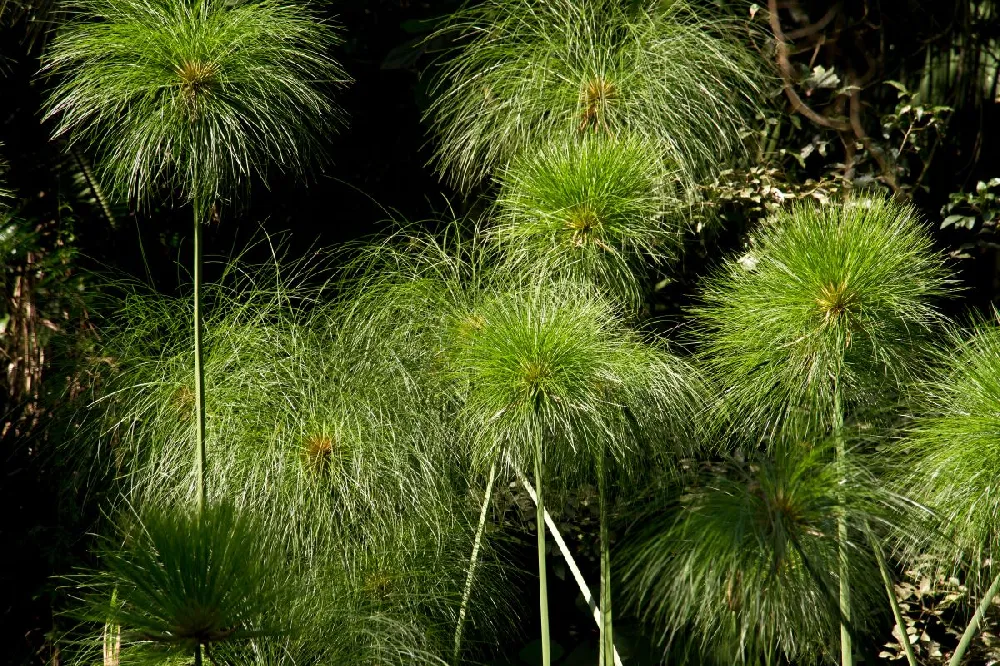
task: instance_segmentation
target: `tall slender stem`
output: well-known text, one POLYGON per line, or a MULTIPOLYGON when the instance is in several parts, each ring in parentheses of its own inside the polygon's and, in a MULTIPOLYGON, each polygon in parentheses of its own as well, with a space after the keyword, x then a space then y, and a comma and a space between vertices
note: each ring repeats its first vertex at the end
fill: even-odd
MULTIPOLYGON (((547 509, 544 514, 548 532, 552 537, 563 556, 585 601, 590 609, 596 625, 600 628, 602 620, 602 613, 573 556, 547 509)), ((531 500, 537 504, 537 499, 532 484, 525 474, 514 465, 513 470, 519 482, 528 494, 531 500)), ((614 656, 615 666, 623 666, 620 656, 615 649, 614 656)))
MULTIPOLYGON (((848 529, 843 493, 840 493, 839 501, 840 509, 837 520, 838 526, 839 576, 839 601, 842 621, 840 626, 841 644, 841 666, 854 666, 852 639, 848 626, 851 621, 851 604, 848 549, 848 529)), ((843 435, 843 427, 844 417, 842 405, 841 387, 838 376, 834 381, 833 435, 835 442, 838 471, 842 481, 846 475, 846 447, 843 435)))
POLYGON ((543 467, 541 433, 536 433, 535 450, 535 491, 537 499, 536 512, 536 522, 539 577, 539 601, 541 630, 542 666, 551 666, 551 653, 547 591, 546 558, 546 544, 545 513, 543 495, 542 472, 543 467))
POLYGON ((495 461, 491 466, 479 517, 479 521, 472 551, 456 627, 454 641, 453 660, 454 664, 458 665, 461 648, 462 635, 476 569, 478 561, 478 557, 485 530, 486 521, 496 476, 497 466, 495 461))
POLYGON ((981 601, 972 619, 963 634, 954 654, 950 660, 948 666, 959 666, 961 661, 969 647, 973 638, 978 631, 983 618, 993 599, 1000 591, 1000 573, 999 571, 992 581, 991 586, 984 597, 981 601))
POLYGON ((606 458, 603 454, 598 466, 599 511, 600 531, 600 605, 602 616, 600 631, 600 639, 599 662, 601 666, 614 666, 615 649, 613 639, 613 631, 611 597, 611 574, 609 524, 610 523, 608 493, 606 473, 606 458))
POLYGON ((906 626, 896 597, 892 579, 885 560, 881 545, 866 524, 867 535, 879 566, 885 588, 888 595, 889 601, 898 629, 909 666, 917 666, 915 654, 905 630, 906 626))
POLYGON ((194 658, 194 666, 202 666, 202 647, 200 642, 196 643, 194 658))
POLYGON ((194 323, 195 389, 196 435, 196 465, 197 503, 199 514, 203 512, 206 500, 206 444, 204 376, 202 342, 202 303, 201 296, 203 277, 203 259, 202 202, 195 200, 194 205, 194 323))

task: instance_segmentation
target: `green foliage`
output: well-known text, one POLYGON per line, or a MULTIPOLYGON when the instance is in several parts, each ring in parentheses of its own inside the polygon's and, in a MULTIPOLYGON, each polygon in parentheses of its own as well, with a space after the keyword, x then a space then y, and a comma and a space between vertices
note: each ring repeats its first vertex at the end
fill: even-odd
POLYGON ((724 21, 697 14, 686 2, 635 2, 562 0, 541 3, 534 0, 490 0, 458 12, 436 36, 462 42, 454 56, 443 67, 428 114, 436 141, 435 162, 442 177, 466 190, 504 167, 520 154, 558 137, 589 132, 639 136, 652 150, 648 158, 678 165, 681 176, 690 182, 712 170, 722 157, 738 148, 744 112, 757 106, 759 66, 724 21))
POLYGON ((679 193, 671 191, 673 178, 663 175, 654 150, 637 141, 597 135, 558 141, 518 157, 500 179, 502 189, 497 202, 498 222, 491 232, 517 270, 548 272, 564 278, 590 280, 634 307, 641 305, 646 289, 643 279, 651 265, 660 265, 672 258, 678 246, 681 229, 679 193))
MULTIPOLYGON (((861 469, 853 469, 845 482, 839 466, 831 462, 829 446, 781 445, 772 456, 748 461, 734 459, 725 464, 707 464, 680 494, 645 511, 653 516, 631 539, 623 554, 627 593, 636 612, 661 630, 661 642, 685 641, 685 633, 693 631, 699 651, 724 663, 818 662, 838 650, 840 618, 837 599, 839 563, 838 516, 846 513, 856 526, 867 520, 882 522, 893 499, 880 493, 878 483, 861 469)), ((860 531, 849 541, 854 631, 875 627, 876 611, 882 599, 874 560, 860 531)))
MULTIPOLYGON (((477 433, 473 458, 483 467, 508 455, 513 463, 523 469, 534 461, 536 439, 542 439, 546 464, 563 478, 581 463, 573 461, 579 454, 587 467, 607 454, 621 464, 637 464, 642 449, 632 431, 664 424, 688 426, 698 401, 688 366, 664 350, 648 344, 624 326, 615 308, 590 287, 565 281, 514 290, 487 292, 474 308, 456 321, 452 362, 457 377, 466 385, 463 413, 471 433, 477 433)), ((664 433, 657 445, 669 447, 669 435, 664 433)))
POLYGON ((801 183, 791 179, 777 167, 755 166, 748 169, 728 169, 721 171, 712 181, 698 185, 699 196, 694 216, 697 220, 695 227, 699 232, 706 228, 721 231, 720 221, 728 227, 742 223, 758 222, 786 206, 790 206, 800 201, 814 201, 824 205, 840 200, 845 191, 843 182, 835 179, 816 180, 808 179, 801 183))
POLYGON ((109 543, 101 557, 102 568, 83 589, 94 589, 81 612, 83 619, 119 626, 121 633, 121 648, 129 663, 160 663, 171 655, 190 657, 200 645, 210 650, 219 643, 288 632, 282 598, 291 592, 275 541, 256 523, 230 505, 212 504, 199 513, 188 508, 150 505, 124 527, 120 547, 109 543))
POLYGON ((1000 218, 1000 202, 997 195, 1000 179, 995 177, 987 180, 977 182, 973 192, 960 191, 949 193, 947 203, 941 207, 940 214, 944 217, 940 225, 942 229, 952 228, 959 231, 965 231, 959 240, 963 241, 951 250, 950 255, 959 259, 968 259, 974 256, 973 252, 993 251, 997 240, 997 225, 1000 218))
POLYGON ((240 190, 269 163, 294 171, 308 167, 339 114, 319 86, 344 81, 342 70, 327 54, 337 36, 325 22, 301 5, 264 0, 227 3, 220 0, 154 0, 80 0, 72 5, 77 17, 61 28, 44 60, 44 71, 58 78, 45 112, 48 118, 58 118, 54 134, 96 148, 101 179, 122 194, 142 201, 163 181, 203 207, 240 190))
POLYGON ((914 183, 914 187, 928 189, 922 183, 926 175, 926 169, 933 157, 934 149, 944 138, 948 122, 954 109, 948 106, 932 103, 922 98, 922 94, 909 90, 901 81, 887 80, 885 84, 895 88, 897 97, 895 106, 892 111, 881 116, 882 136, 888 142, 892 155, 896 158, 900 176, 914 183), (907 163, 913 161, 919 172, 907 163))
POLYGON ((939 317, 931 301, 949 292, 948 274, 912 208, 878 196, 856 196, 839 206, 798 205, 771 217, 743 258, 729 262, 708 280, 702 292, 703 304, 695 310, 703 342, 702 359, 725 391, 720 400, 729 428, 751 428, 751 432, 773 433, 786 427, 827 429, 833 422, 835 395, 839 390, 847 406, 870 413, 913 377, 919 368, 915 360, 915 345, 939 317))
MULTIPOLYGON (((467 480, 455 474, 462 452, 454 426, 444 418, 406 358, 419 356, 423 348, 393 348, 391 338, 380 345, 351 307, 354 301, 331 299, 323 264, 292 264, 279 260, 256 267, 233 261, 207 290, 206 376, 215 388, 208 396, 209 499, 228 498, 240 511, 263 522, 291 565, 300 600, 289 610, 298 629, 293 635, 256 640, 227 649, 233 663, 324 663, 401 664, 430 661, 450 652, 450 631, 459 599, 475 509, 466 502, 467 480)), ((184 310, 190 310, 190 297, 170 298, 127 283, 115 285, 119 296, 105 308, 117 317, 106 324, 97 360, 101 382, 78 437, 67 445, 66 458, 91 460, 97 474, 113 475, 130 500, 141 505, 174 505, 188 500, 195 484, 189 460, 194 405, 184 310), (97 460, 86 452, 100 444, 97 460)), ((503 578, 491 549, 487 548, 478 585, 485 595, 470 607, 481 640, 509 624, 503 578)))
POLYGON ((1000 331, 994 322, 978 321, 970 332, 954 330, 951 337, 951 347, 942 359, 941 368, 926 388, 921 411, 914 419, 908 438, 898 446, 899 464, 898 481, 914 498, 936 512, 938 529, 918 535, 917 546, 935 556, 938 564, 969 564, 969 585, 979 585, 986 574, 981 568, 983 561, 995 556, 1000 543, 997 539, 1000 516, 994 462, 997 450, 997 407, 1000 403, 1000 331))

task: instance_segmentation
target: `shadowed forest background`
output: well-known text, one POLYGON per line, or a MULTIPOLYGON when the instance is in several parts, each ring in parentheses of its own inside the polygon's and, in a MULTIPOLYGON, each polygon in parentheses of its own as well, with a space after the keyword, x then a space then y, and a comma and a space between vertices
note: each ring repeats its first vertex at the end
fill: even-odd
MULTIPOLYGON (((1000 293, 1000 8, 994 1, 877 0, 741 2, 694 0, 690 6, 720 22, 760 64, 760 93, 739 137, 743 146, 699 174, 684 208, 675 261, 640 270, 638 311, 642 329, 672 340, 685 358, 695 353, 687 336, 691 307, 704 307, 703 279, 730 258, 747 253, 763 220, 802 201, 831 206, 853 193, 877 191, 891 201, 915 206, 933 246, 955 278, 938 304, 941 313, 970 326, 989 325, 1000 293)), ((103 356, 109 336, 131 312, 117 307, 131 280, 167 297, 188 298, 193 271, 190 209, 179 192, 168 192, 144 208, 113 194, 101 181, 87 146, 53 137, 54 120, 42 120, 56 77, 41 74, 42 58, 64 18, 55 0, 0 0, 0 198, 0 293, 0 508, 0 547, 7 562, 0 575, 0 663, 65 664, 61 643, 75 621, 67 618, 67 577, 94 565, 98 526, 107 521, 113 485, 93 483, 89 470, 68 459, 66 442, 79 438, 79 416, 99 382, 95 367, 116 362, 103 356)), ((434 79, 458 42, 439 31, 464 3, 447 0, 328 0, 309 7, 335 23, 340 40, 331 53, 349 79, 329 94, 344 114, 337 131, 323 137, 331 160, 301 177, 265 167, 267 178, 247 183, 248 195, 219 201, 204 229, 206 285, 234 278, 225 259, 239 256, 246 265, 273 262, 324 267, 302 279, 306 289, 325 285, 330 271, 363 272, 359 242, 406 228, 410 234, 460 233, 489 216, 502 184, 495 178, 460 184, 435 170, 435 139, 429 120, 434 79)), ((497 476, 497 539, 487 568, 506 563, 497 605, 511 604, 516 610, 474 640, 469 663, 539 663, 535 507, 513 475, 497 476)), ((947 663, 984 590, 959 571, 929 571, 905 562, 901 550, 891 552, 895 592, 921 664, 947 663)), ((555 664, 596 662, 599 633, 558 550, 550 544, 548 581, 555 664)), ((577 553, 584 576, 596 590, 601 574, 597 482, 584 472, 547 498, 554 519, 577 553)), ((856 646, 860 663, 907 663, 883 594, 856 646)), ((650 629, 633 612, 616 610, 614 640, 637 663, 659 663, 661 627, 650 629)), ((1000 611, 992 607, 963 664, 997 663, 1000 611)), ((685 458, 678 475, 746 461, 715 452, 685 458)), ((629 505, 623 500, 612 541, 627 541, 629 505)), ((907 406, 894 416, 885 441, 897 439, 912 411, 907 406)), ((672 663, 702 663, 673 644, 672 663)), ((881 452, 874 434, 861 432, 858 440, 881 452)), ((470 525, 474 528, 481 488, 470 502, 470 525)), ((177 312, 180 327, 191 313, 177 312)))

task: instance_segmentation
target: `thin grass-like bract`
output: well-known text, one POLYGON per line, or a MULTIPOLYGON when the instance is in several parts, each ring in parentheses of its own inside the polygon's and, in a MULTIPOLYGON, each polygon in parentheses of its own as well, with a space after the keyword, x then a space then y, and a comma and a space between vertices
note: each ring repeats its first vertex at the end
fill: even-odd
POLYGON ((514 158, 555 138, 590 133, 641 136, 652 151, 651 158, 676 164, 688 184, 717 166, 720 156, 738 150, 741 129, 757 103, 760 66, 724 23, 696 13, 686 2, 619 2, 615 0, 557 0, 549 3, 532 0, 491 0, 462 9, 438 34, 460 42, 452 58, 446 61, 437 80, 434 100, 428 112, 435 144, 435 165, 444 178, 465 190, 507 166, 514 158))
MULTIPOLYGON (((839 516, 848 511, 852 522, 866 521, 876 526, 891 525, 901 500, 883 491, 862 467, 852 467, 844 483, 840 465, 833 460, 830 441, 813 446, 802 443, 781 443, 770 453, 747 460, 734 458, 722 463, 706 463, 679 489, 644 508, 640 526, 624 548, 622 566, 631 607, 660 631, 662 645, 692 640, 695 651, 720 663, 820 663, 836 654, 841 622, 838 595, 841 545, 838 536, 839 516)), ((856 634, 872 628, 881 599, 874 559, 863 540, 848 542, 853 609, 851 631, 856 634)))
POLYGON ((518 157, 500 178, 501 189, 497 204, 497 223, 490 233, 517 271, 544 271, 557 277, 591 281, 634 308, 640 306, 647 290, 643 283, 652 267, 662 267, 677 254, 682 227, 681 200, 675 175, 666 170, 650 148, 637 140, 599 134, 578 139, 558 140, 518 157))

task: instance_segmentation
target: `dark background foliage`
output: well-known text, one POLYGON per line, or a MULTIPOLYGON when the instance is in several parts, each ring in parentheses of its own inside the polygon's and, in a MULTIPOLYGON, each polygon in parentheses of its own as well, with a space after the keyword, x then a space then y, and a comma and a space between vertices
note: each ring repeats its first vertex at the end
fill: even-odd
MULTIPOLYGON (((992 0, 949 2, 938 0, 768 0, 757 3, 700 0, 740 21, 772 69, 771 103, 757 133, 748 137, 749 159, 729 166, 714 182, 702 184, 707 202, 697 211, 680 268, 650 278, 652 310, 676 321, 705 268, 742 243, 748 226, 793 197, 827 199, 848 188, 877 185, 913 202, 921 209, 941 248, 950 254, 966 289, 955 309, 989 306, 1000 296, 1000 255, 996 236, 1000 205, 1000 106, 1000 4, 992 0)), ((0 224, 0 454, 2 458, 0 542, 8 563, 0 574, 0 659, 10 663, 59 663, 51 637, 57 626, 53 574, 64 573, 83 555, 95 503, 82 496, 82 483, 50 462, 62 436, 56 398, 86 392, 86 378, 71 368, 94 333, 93 286, 83 277, 89 269, 114 270, 152 281, 158 289, 171 293, 188 282, 188 211, 167 206, 137 212, 107 198, 93 177, 88 155, 50 141, 39 110, 48 84, 38 77, 38 58, 58 17, 54 0, 0 0, 0 145, 14 215, 0 224)), ((252 200, 226 203, 206 235, 209 254, 229 254, 262 232, 290 231, 290 255, 303 256, 320 246, 337 246, 388 228, 394 220, 425 220, 478 209, 478 195, 463 199, 438 180, 427 164, 430 154, 422 119, 435 52, 446 46, 424 40, 437 22, 460 4, 455 0, 332 0, 325 10, 341 24, 344 41, 335 55, 355 82, 338 97, 347 114, 347 127, 328 141, 333 163, 304 184, 275 174, 269 189, 254 186, 252 200)), ((588 512, 565 510, 565 526, 593 532, 588 512)), ((567 637, 583 614, 567 606, 560 630, 567 637)))

